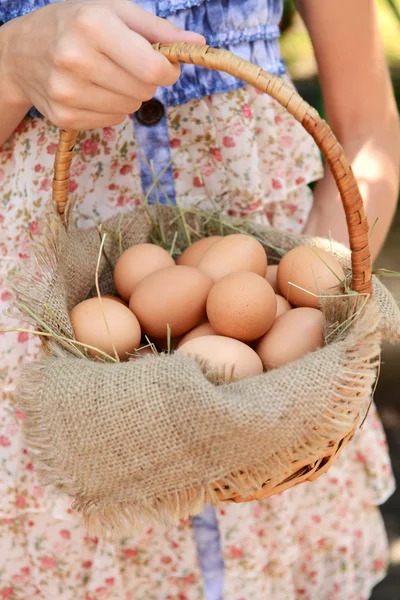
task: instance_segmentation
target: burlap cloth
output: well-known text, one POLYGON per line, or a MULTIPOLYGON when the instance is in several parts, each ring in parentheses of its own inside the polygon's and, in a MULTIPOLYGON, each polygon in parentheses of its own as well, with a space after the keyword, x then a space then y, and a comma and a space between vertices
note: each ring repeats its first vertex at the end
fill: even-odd
MULTIPOLYGON (((360 312, 354 323, 323 348, 284 368, 246 380, 218 387, 209 382, 197 364, 187 357, 172 355, 149 357, 126 363, 102 363, 77 357, 55 340, 50 340, 41 361, 24 366, 17 392, 17 404, 26 414, 24 429, 27 446, 45 482, 74 499, 74 506, 92 529, 103 534, 118 535, 152 519, 170 521, 201 511, 204 501, 216 501, 217 480, 244 496, 258 490, 266 480, 279 483, 292 473, 294 461, 311 462, 352 428, 374 383, 382 336, 393 342, 400 338, 400 314, 395 302, 382 284, 374 279, 374 296, 360 312)), ((35 264, 23 268, 16 283, 17 305, 25 304, 48 325, 67 335, 73 335, 68 313, 74 305, 92 294, 100 241, 96 228, 81 230, 71 225, 68 234, 50 208, 42 221, 43 236, 33 249, 35 264)), ((113 293, 112 267, 121 249, 147 240, 153 227, 146 210, 136 209, 121 220, 115 217, 104 224, 106 260, 101 261, 100 282, 102 293, 113 293)), ((349 269, 349 253, 340 245, 264 229, 262 234, 279 248, 289 249, 301 243, 312 244, 333 251, 345 269, 349 269)), ((343 317, 343 300, 326 302, 327 328, 333 330, 343 317)), ((350 302, 360 305, 361 298, 349 298, 350 302)), ((165 220, 167 231, 170 216, 166 208, 165 220)))

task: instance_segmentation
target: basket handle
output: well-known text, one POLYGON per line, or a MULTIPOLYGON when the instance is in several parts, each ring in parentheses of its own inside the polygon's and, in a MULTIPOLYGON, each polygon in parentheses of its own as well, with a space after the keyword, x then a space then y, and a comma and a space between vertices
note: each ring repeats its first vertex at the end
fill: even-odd
MULTIPOLYGON (((215 70, 220 70, 232 75, 250 84, 269 95, 285 108, 306 130, 314 139, 330 168, 338 188, 346 215, 352 258, 352 289, 359 293, 372 294, 372 269, 369 245, 369 228, 361 195, 356 180, 342 148, 328 125, 310 105, 305 101, 283 80, 240 58, 228 51, 204 46, 181 43, 175 44, 155 44, 154 48, 160 52, 173 63, 189 63, 215 70)), ((64 222, 67 203, 71 161, 78 131, 61 131, 54 167, 53 196, 60 218, 64 222)))

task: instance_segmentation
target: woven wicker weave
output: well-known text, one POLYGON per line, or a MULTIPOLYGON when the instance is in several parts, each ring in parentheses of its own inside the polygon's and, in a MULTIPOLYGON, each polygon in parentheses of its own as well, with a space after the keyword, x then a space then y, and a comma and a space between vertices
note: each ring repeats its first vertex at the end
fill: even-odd
MULTIPOLYGON (((237 57, 228 51, 215 49, 209 47, 184 44, 158 44, 154 47, 174 63, 188 63, 226 72, 243 80, 269 95, 282 105, 307 131, 314 139, 325 158, 332 172, 340 194, 346 216, 350 242, 352 269, 352 287, 354 291, 364 294, 372 294, 372 278, 370 253, 368 241, 369 229, 363 203, 356 180, 342 148, 328 125, 309 104, 302 99, 292 88, 279 77, 269 74, 258 67, 237 57)), ((264 498, 280 492, 301 482, 315 479, 328 470, 343 448, 353 438, 357 425, 356 421, 351 430, 337 443, 327 443, 326 450, 311 463, 294 462, 292 475, 281 482, 267 482, 259 492, 249 497, 243 498, 234 492, 229 493, 229 486, 220 480, 215 490, 222 500, 240 502, 264 498)), ((70 168, 78 132, 74 131, 61 131, 54 169, 53 198, 62 221, 66 222, 70 168)))

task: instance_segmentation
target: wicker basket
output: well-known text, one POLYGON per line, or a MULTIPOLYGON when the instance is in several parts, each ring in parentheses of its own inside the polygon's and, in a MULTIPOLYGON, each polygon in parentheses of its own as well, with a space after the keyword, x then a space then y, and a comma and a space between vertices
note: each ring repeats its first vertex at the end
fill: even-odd
MULTIPOLYGON (((227 51, 215 49, 209 47, 184 44, 158 44, 154 47, 173 63, 190 63, 211 69, 224 71, 243 80, 268 94, 283 106, 306 130, 312 136, 327 161, 339 190, 346 216, 351 248, 352 280, 352 289, 357 293, 372 295, 372 278, 370 252, 368 242, 369 229, 363 203, 357 183, 341 146, 327 124, 310 105, 306 102, 286 83, 278 77, 267 73, 258 67, 239 58, 227 51)), ((229 483, 220 480, 215 487, 215 492, 220 500, 240 502, 266 498, 302 482, 314 480, 328 470, 343 448, 352 439, 360 419, 356 419, 351 428, 340 441, 331 442, 327 438, 326 449, 311 462, 292 462, 292 474, 283 481, 267 481, 257 493, 245 498, 229 488, 229 483)), ((62 222, 66 222, 66 216, 70 169, 77 132, 73 131, 61 131, 54 169, 53 198, 62 222)), ((360 394, 355 388, 354 395, 360 394)))

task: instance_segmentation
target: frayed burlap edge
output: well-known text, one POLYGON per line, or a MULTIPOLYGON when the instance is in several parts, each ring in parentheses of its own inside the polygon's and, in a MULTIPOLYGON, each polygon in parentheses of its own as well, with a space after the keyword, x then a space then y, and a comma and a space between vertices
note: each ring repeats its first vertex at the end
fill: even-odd
MULTIPOLYGON (((53 357, 24 367, 24 375, 20 380, 17 393, 19 407, 27 414, 23 426, 28 449, 34 458, 45 483, 73 498, 73 507, 83 518, 86 525, 92 533, 112 538, 131 533, 133 529, 141 531, 152 524, 162 522, 168 526, 178 520, 200 512, 205 502, 216 503, 227 485, 230 489, 225 493, 230 496, 234 492, 246 498, 261 489, 266 482, 269 487, 280 484, 293 474, 293 465, 302 466, 311 463, 335 442, 340 440, 355 426, 375 379, 379 358, 381 337, 378 330, 381 317, 373 301, 370 301, 346 338, 334 344, 341 351, 336 371, 341 374, 335 382, 316 428, 306 437, 303 432, 294 446, 264 460, 238 469, 234 466, 225 473, 214 473, 209 481, 169 491, 162 495, 124 502, 90 497, 83 489, 79 489, 60 465, 51 435, 41 418, 41 400, 43 388, 46 384, 45 375, 49 362, 65 356, 65 351, 59 348, 53 348, 53 357), (270 481, 267 475, 272 472, 276 473, 276 480, 270 481)), ((277 377, 278 371, 265 374, 259 377, 277 377)), ((245 381, 233 385, 247 385, 245 381)), ((301 360, 313 359, 311 355, 301 360)))

